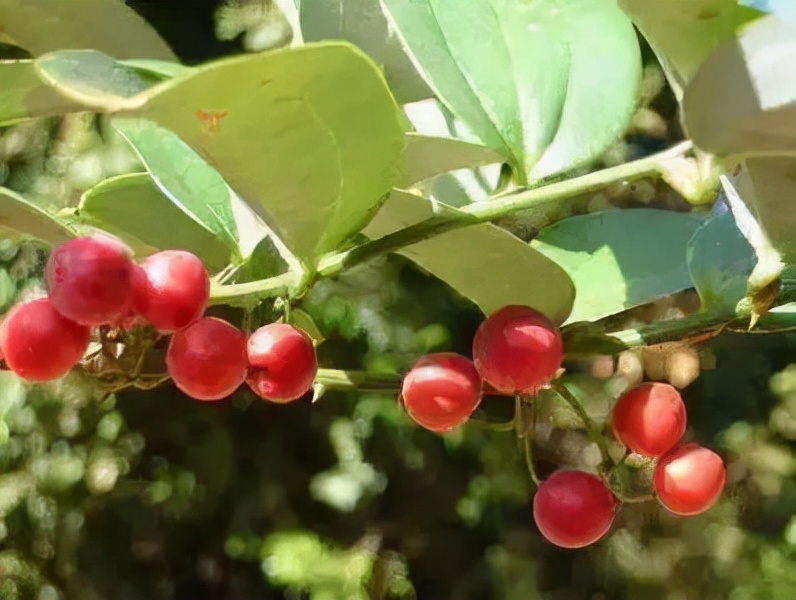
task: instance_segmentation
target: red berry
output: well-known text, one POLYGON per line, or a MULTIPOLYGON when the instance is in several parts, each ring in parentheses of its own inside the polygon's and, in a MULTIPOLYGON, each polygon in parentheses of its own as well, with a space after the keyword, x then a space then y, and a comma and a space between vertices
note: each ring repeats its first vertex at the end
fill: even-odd
POLYGON ((209 298, 210 284, 208 273, 200 259, 190 252, 178 250, 167 250, 152 255, 142 260, 133 273, 133 310, 158 329, 165 332, 174 331, 201 317, 206 307, 209 298))
POLYGON ((68 373, 83 356, 89 344, 91 331, 88 326, 80 325, 62 316, 46 297, 15 306, 7 315, 0 330, 0 346, 3 350, 7 366, 18 375, 31 381, 41 382, 57 379, 68 373))
POLYGON ((653 486, 660 502, 671 513, 682 516, 693 516, 707 511, 718 502, 726 482, 726 472, 724 462, 718 454, 695 443, 688 443, 673 450, 661 458, 655 468, 653 479, 653 486))
POLYGON ((645 382, 628 391, 619 398, 612 411, 612 425, 616 438, 632 451, 647 457, 659 457, 675 446, 686 432, 686 408, 677 389, 667 383, 645 382))
POLYGON ((131 300, 132 288, 131 276, 135 265, 126 246, 110 236, 97 235, 77 238, 63 244, 53 250, 47 262, 45 270, 45 281, 48 293, 54 307, 65 317, 83 325, 97 325, 106 323, 123 314, 128 308, 131 300))
POLYGON ((302 330, 286 323, 273 323, 259 328, 248 338, 247 353, 250 367, 247 383, 254 393, 266 400, 274 402, 285 403, 299 399, 311 389, 317 373, 318 367, 315 349, 311 337, 302 330))
POLYGON ((204 317, 175 332, 172 337, 167 351, 166 362, 168 372, 177 387, 193 399, 205 401, 220 400, 232 394, 245 380, 247 370, 246 351, 246 337, 244 333, 226 321, 213 317, 204 317))
POLYGON ((403 403, 410 417, 421 426, 429 430, 442 433, 450 431, 466 422, 480 403, 482 396, 482 381, 472 362, 466 357, 453 353, 436 353, 427 355, 418 360, 403 379, 402 388, 403 403))
POLYGON ((587 546, 601 539, 609 530, 613 522, 618 506, 615 496, 596 475, 575 470, 562 470, 556 472, 540 484, 533 501, 533 513, 536 524, 543 536, 550 542, 560 547, 572 549, 587 546))
POLYGON ((554 377, 561 365, 563 354, 563 341, 558 328, 544 315, 535 309, 524 306, 507 306, 494 313, 479 326, 473 341, 473 353, 475 365, 482 378, 498 391, 507 394, 534 394, 554 377))

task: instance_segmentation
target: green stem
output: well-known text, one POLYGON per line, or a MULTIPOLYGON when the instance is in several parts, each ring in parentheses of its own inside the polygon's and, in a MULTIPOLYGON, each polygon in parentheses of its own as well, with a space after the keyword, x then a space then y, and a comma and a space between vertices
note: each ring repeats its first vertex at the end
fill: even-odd
POLYGON ((442 214, 433 216, 424 221, 342 252, 331 254, 321 259, 317 272, 322 276, 329 277, 376 256, 394 251, 448 231, 493 220, 540 205, 600 190, 613 183, 660 175, 664 163, 691 150, 692 145, 689 140, 660 153, 641 159, 567 180, 532 189, 528 189, 496 197, 488 201, 471 204, 459 210, 454 216, 442 214))
POLYGON ((278 276, 244 283, 222 285, 211 283, 210 305, 231 304, 237 302, 243 302, 251 307, 261 300, 279 296, 287 296, 296 278, 292 271, 278 276))
POLYGON ((599 448, 603 461, 602 468, 610 468, 613 464, 607 444, 603 435, 599 427, 587 413, 582 404, 572 393, 563 382, 557 380, 551 383, 552 389, 564 400, 568 403, 573 410, 578 414, 586 429, 589 437, 599 448))
POLYGON ((323 386, 329 390, 335 390, 369 392, 400 393, 401 385, 401 377, 397 375, 375 375, 365 371, 329 369, 320 368, 316 376, 315 383, 323 386))

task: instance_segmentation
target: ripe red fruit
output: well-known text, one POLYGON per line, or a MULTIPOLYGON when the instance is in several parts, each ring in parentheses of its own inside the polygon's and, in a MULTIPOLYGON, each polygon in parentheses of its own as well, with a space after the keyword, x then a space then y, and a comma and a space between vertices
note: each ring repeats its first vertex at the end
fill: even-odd
POLYGON ((671 449, 680 441, 686 430, 686 407, 677 389, 667 383, 653 382, 645 382, 628 391, 619 398, 612 411, 612 425, 616 438, 634 452, 647 457, 659 457, 671 449))
POLYGON ((175 332, 172 337, 167 351, 166 362, 168 372, 177 387, 191 398, 204 401, 220 400, 232 394, 245 380, 247 370, 246 349, 246 337, 244 333, 226 321, 213 317, 204 317, 175 332))
POLYGON ((562 470, 556 472, 540 484, 533 501, 533 513, 536 524, 543 536, 552 543, 560 547, 572 549, 587 546, 601 539, 609 530, 613 522, 618 506, 617 498, 596 475, 575 470, 562 470))
POLYGON ((274 402, 285 403, 299 399, 311 389, 318 369, 316 353, 312 340, 306 332, 291 325, 283 323, 273 323, 259 328, 249 337, 247 345, 247 354, 250 367, 247 383, 254 393, 266 400, 274 402))
POLYGON ((201 260, 190 252, 179 250, 167 250, 152 255, 142 260, 133 272, 133 310, 160 331, 167 332, 174 331, 201 317, 207 305, 210 289, 209 275, 201 260))
POLYGON ((480 325, 474 337, 473 344, 474 363, 482 378, 498 391, 507 394, 533 394, 552 379, 561 365, 563 354, 563 341, 558 328, 544 315, 535 309, 524 306, 507 306, 494 313, 480 325))
POLYGON ((672 513, 681 516, 693 516, 707 511, 718 502, 726 482, 726 472, 724 462, 718 454, 695 443, 688 443, 673 450, 661 458, 655 468, 653 479, 653 486, 661 504, 672 513))
POLYGON ((113 237, 102 235, 73 239, 55 248, 50 255, 45 268, 45 281, 48 294, 55 308, 65 317, 83 325, 97 325, 106 323, 123 314, 128 308, 131 300, 132 290, 131 274, 135 265, 128 248, 113 237))
POLYGON ((27 380, 38 382, 54 380, 67 374, 82 357, 88 347, 91 331, 88 326, 80 325, 62 316, 46 297, 15 306, 8 314, 0 329, 0 343, 8 368, 27 380))
POLYGON ((482 381, 472 362, 466 357, 453 353, 433 353, 425 356, 418 360, 402 380, 402 397, 404 405, 410 417, 424 428, 441 433, 450 431, 466 422, 480 403, 482 396, 482 381))

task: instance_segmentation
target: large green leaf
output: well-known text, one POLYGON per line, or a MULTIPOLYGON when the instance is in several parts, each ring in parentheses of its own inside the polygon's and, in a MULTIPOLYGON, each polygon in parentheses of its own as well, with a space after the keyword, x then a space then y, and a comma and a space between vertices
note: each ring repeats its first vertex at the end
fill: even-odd
POLYGON ((108 178, 83 194, 79 207, 79 219, 84 223, 105 230, 122 238, 141 256, 156 250, 171 249, 183 249, 193 252, 203 260, 210 270, 216 271, 229 264, 234 253, 215 233, 186 214, 166 197, 146 172, 108 178))
POLYGON ((574 281, 576 292, 575 304, 569 322, 596 320, 692 287, 686 263, 686 245, 703 219, 693 214, 651 209, 629 209, 624 210, 610 210, 568 218, 542 230, 531 246, 561 266, 574 281))
POLYGON ((108 53, 119 59, 132 58, 151 58, 167 60, 178 60, 170 48, 146 21, 120 0, 0 0, 0 41, 5 39, 27 50, 35 56, 54 50, 92 48, 108 53))
POLYGON ((30 202, 14 191, 4 188, 0 188, 0 232, 23 237, 33 237, 53 245, 63 243, 75 237, 75 232, 66 224, 56 216, 30 202))
POLYGON ((635 109, 642 65, 636 35, 629 18, 616 6, 616 0, 537 0, 533 2, 510 0, 380 0, 425 77, 440 99, 488 146, 505 156, 528 181, 560 173, 595 159, 624 132, 635 109))
POLYGON ((405 188, 413 186, 439 175, 460 169, 468 169, 503 162, 502 156, 484 146, 453 138, 431 136, 409 133, 406 137, 406 144, 403 155, 403 165, 400 178, 396 183, 396 187, 405 188))
POLYGON ((411 62, 394 31, 388 24, 378 0, 313 0, 301 3, 300 10, 301 28, 306 41, 314 41, 334 39, 343 39, 357 45, 382 67, 391 89, 400 103, 412 102, 432 96, 432 93, 411 62))
POLYGON ((760 13, 754 9, 741 5, 735 0, 619 0, 619 4, 630 16, 655 52, 665 71, 670 85, 678 100, 682 100, 684 88, 705 60, 723 43, 733 39, 739 26, 757 17, 760 13))
POLYGON ((232 208, 232 192, 221 176, 174 133, 146 120, 130 118, 118 118, 113 121, 114 126, 130 144, 141 159, 157 186, 181 211, 213 234, 234 254, 239 254, 238 233, 232 208))
MULTIPOLYGON (((356 233, 370 220, 398 173, 403 136, 398 109, 376 65, 354 46, 343 42, 329 42, 221 60, 201 66, 187 74, 158 85, 131 99, 110 98, 104 109, 146 118, 173 132, 217 170, 240 197, 250 204, 300 260, 309 261, 335 248, 356 233)), ((67 95, 77 86, 73 80, 59 80, 59 69, 46 69, 49 82, 67 95)))
POLYGON ((702 310, 709 311, 720 311, 731 314, 738 302, 746 296, 748 279, 756 262, 756 257, 753 249, 737 226, 732 212, 728 211, 711 218, 698 228, 688 244, 686 252, 690 276, 700 297, 702 310))
POLYGON ((762 153, 796 152, 796 23, 784 22, 773 14, 759 19, 745 28, 739 38, 722 46, 707 60, 686 89, 683 105, 684 122, 689 135, 696 145, 705 151, 720 155, 762 153))
MULTIPOLYGON (((532 306, 546 314, 557 323, 563 322, 569 314, 574 298, 574 291, 571 280, 560 267, 506 231, 490 224, 478 224, 451 231, 410 246, 399 252, 475 303, 486 315, 508 304, 520 304, 532 306)), ((378 238, 431 217, 434 213, 433 203, 426 198, 395 190, 363 233, 372 238, 378 238)), ((452 217, 459 212, 452 208, 445 208, 452 217)))
POLYGON ((53 116, 75 111, 81 110, 81 106, 60 95, 51 88, 42 83, 37 74, 32 60, 19 60, 15 61, 0 61, 0 126, 8 125, 31 118, 53 116))

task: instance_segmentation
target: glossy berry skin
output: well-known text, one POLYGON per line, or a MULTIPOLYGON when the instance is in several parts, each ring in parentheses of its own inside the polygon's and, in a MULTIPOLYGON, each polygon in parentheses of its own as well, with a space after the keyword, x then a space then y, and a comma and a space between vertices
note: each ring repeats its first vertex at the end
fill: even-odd
POLYGON ((250 367, 247 382, 252 391, 263 399, 278 403, 286 403, 299 399, 311 390, 318 368, 316 353, 312 340, 306 332, 289 324, 283 323, 272 323, 259 328, 249 336, 247 347, 247 356, 250 367))
POLYGON ((62 316, 55 308, 48 298, 40 298, 14 307, 9 313, 0 328, 0 343, 8 368, 20 376, 30 381, 41 382, 57 379, 67 374, 83 356, 89 344, 91 332, 90 327, 78 324, 62 316))
POLYGON ((616 438, 633 452, 649 457, 659 457, 671 449, 680 441, 686 430, 686 408, 679 392, 669 384, 657 382, 645 382, 626 392, 617 401, 612 412, 612 426, 616 438))
POLYGON ((246 348, 246 335, 227 321, 213 317, 204 317, 173 333, 167 352, 166 363, 168 372, 177 387, 188 396, 196 400, 209 401, 221 400, 231 395, 244 382, 247 371, 246 348))
POLYGON ((440 433, 448 432, 465 423, 479 405, 482 397, 482 381, 471 360, 456 353, 435 353, 424 356, 416 362, 403 379, 401 393, 404 405, 410 417, 421 426, 429 430, 440 433))
POLYGON ((161 332, 171 332, 187 325, 202 316, 208 303, 210 288, 210 282, 208 273, 200 259, 190 252, 179 250, 167 250, 152 255, 142 260, 133 272, 133 292, 132 309, 161 332))
POLYGON ((560 547, 571 549, 579 548, 595 543, 608 532, 613 522, 618 506, 617 498, 596 475, 575 470, 559 470, 541 483, 534 497, 533 506, 534 519, 542 535, 550 542, 560 547))
POLYGON ((65 317, 83 325, 97 325, 104 324, 122 315, 129 307, 132 297, 132 273, 135 266, 128 248, 111 236, 97 235, 76 238, 57 247, 51 252, 45 268, 45 281, 48 294, 55 308, 65 317))
POLYGON ((563 354, 563 341, 558 328, 544 315, 535 309, 524 306, 507 306, 494 313, 479 326, 473 341, 473 355, 475 365, 482 378, 498 391, 507 394, 532 395, 553 378, 561 365, 563 354))
POLYGON ((717 503, 722 493, 726 480, 726 471, 724 463, 720 456, 714 452, 695 443, 688 443, 671 451, 659 459, 653 475, 653 487, 661 504, 673 514, 681 516, 693 516, 707 511, 717 503))

